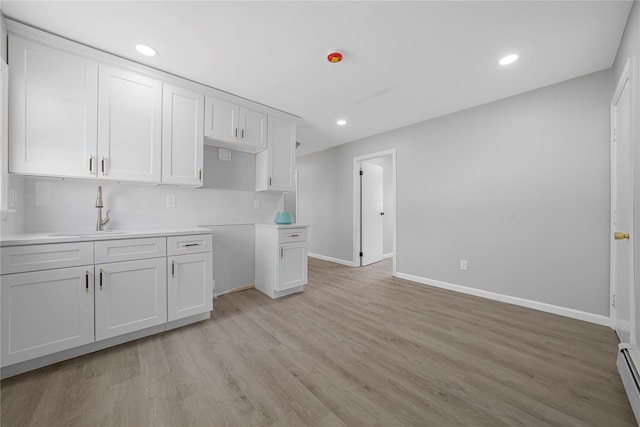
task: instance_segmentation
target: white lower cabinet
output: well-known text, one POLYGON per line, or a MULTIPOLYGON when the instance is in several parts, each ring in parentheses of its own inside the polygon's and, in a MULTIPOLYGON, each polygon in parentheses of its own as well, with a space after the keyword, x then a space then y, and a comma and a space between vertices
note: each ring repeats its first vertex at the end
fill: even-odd
POLYGON ((96 265, 95 310, 95 328, 96 340, 101 340, 162 324, 167 322, 166 263, 166 258, 157 258, 96 265))
POLYGON ((191 254, 169 257, 167 266, 168 272, 167 290, 168 296, 168 321, 178 320, 189 316, 212 311, 212 252, 191 254))
POLYGON ((212 308, 213 279, 212 234, 204 234, 115 239, 90 242, 78 242, 8 246, 0 248, 0 362, 3 377, 8 370, 12 375, 132 339, 206 319, 212 308), (170 325, 173 320, 182 320, 170 325))
POLYGON ((94 266, 90 265, 77 267, 6 275, 2 276, 0 286, 1 312, 1 367, 94 342, 94 294, 93 279, 94 266))
POLYGON ((255 258, 256 262, 255 273, 255 286, 259 290, 272 298, 283 296, 296 292, 302 291, 308 277, 307 270, 307 253, 306 226, 301 225, 291 226, 281 226, 266 224, 256 224, 255 258))
POLYGON ((307 282, 307 253, 306 242, 285 243, 280 244, 280 253, 278 273, 278 278, 275 289, 277 291, 284 291, 293 288, 305 285, 307 282))

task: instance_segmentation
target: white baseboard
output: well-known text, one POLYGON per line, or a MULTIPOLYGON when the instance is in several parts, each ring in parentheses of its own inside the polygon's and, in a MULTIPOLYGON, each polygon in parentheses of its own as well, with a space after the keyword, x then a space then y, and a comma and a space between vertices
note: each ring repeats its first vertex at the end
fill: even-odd
POLYGON ((612 327, 612 322, 609 317, 586 312, 578 310, 512 296, 505 295, 455 284, 434 280, 399 272, 396 272, 395 277, 415 282, 419 284, 431 286, 471 295, 538 310, 592 323, 605 326, 612 327))
POLYGON ((355 265, 352 261, 344 260, 336 258, 326 256, 313 253, 306 254, 310 257, 322 260, 328 261, 347 266, 351 267, 355 267, 358 265, 355 265))
POLYGON ((393 257, 393 253, 387 253, 389 254, 384 254, 383 257, 383 259, 391 258, 393 257))

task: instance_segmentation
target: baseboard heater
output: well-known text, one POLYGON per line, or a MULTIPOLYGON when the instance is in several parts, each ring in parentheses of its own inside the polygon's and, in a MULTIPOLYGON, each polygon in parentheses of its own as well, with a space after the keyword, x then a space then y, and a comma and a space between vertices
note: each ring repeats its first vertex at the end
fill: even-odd
POLYGON ((619 351, 617 361, 617 367, 637 422, 640 424, 640 376, 637 370, 640 366, 635 364, 634 359, 638 362, 638 358, 634 357, 631 352, 635 352, 629 344, 621 343, 619 346, 619 351))

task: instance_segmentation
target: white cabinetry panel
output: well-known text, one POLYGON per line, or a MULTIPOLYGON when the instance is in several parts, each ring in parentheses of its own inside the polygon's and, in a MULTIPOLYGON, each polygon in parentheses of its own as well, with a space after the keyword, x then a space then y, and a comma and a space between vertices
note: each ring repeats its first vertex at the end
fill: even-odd
POLYGON ((278 278, 276 286, 276 291, 282 291, 301 286, 307 283, 307 257, 306 242, 295 242, 293 243, 284 243, 280 244, 280 257, 278 273, 278 278))
POLYGON ((64 177, 91 177, 96 171, 97 122, 98 66, 96 62, 43 45, 29 41, 14 35, 9 35, 9 62, 10 66, 9 117, 9 171, 14 173, 59 176, 64 177))
POLYGON ((168 322, 193 315, 212 311, 212 252, 201 253, 168 257, 168 322))
POLYGON ((268 121, 268 136, 267 149, 256 156, 256 191, 295 191, 294 171, 295 167, 295 159, 296 125, 277 118, 269 116, 268 121))
POLYGON ((96 321, 96 340, 104 339, 165 323, 167 318, 166 269, 166 258, 157 258, 108 264, 96 265, 95 313, 96 321))
POLYGON ((1 303, 1 358, 3 367, 9 365, 89 343, 94 340, 94 324, 93 265, 72 268, 6 275, 2 276, 0 293, 1 303))
POLYGON ((163 121, 162 144, 163 149, 162 170, 162 182, 169 184, 178 184, 194 186, 202 186, 204 139, 204 95, 199 93, 165 83, 163 83, 163 121))
POLYGON ((123 69, 100 65, 99 72, 98 141, 99 177, 114 180, 160 183, 161 179, 161 133, 162 83, 158 80, 123 69))
POLYGON ((36 271, 41 270, 94 264, 94 249, 93 242, 78 242, 76 243, 67 243, 6 247, 0 248, 0 260, 1 264, 0 273, 5 274, 36 271))

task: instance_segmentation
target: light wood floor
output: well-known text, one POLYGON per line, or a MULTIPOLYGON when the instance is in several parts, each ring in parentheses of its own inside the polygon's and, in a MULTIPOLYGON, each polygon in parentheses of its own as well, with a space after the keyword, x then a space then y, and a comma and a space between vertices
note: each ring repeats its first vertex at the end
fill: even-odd
POLYGON ((389 260, 363 269, 354 269, 310 258, 309 283, 304 293, 273 301, 254 289, 217 298, 211 320, 99 352, 1 381, 1 422, 3 427, 28 425, 121 426, 193 425, 198 426, 403 426, 505 426, 625 426, 636 425, 615 366, 617 340, 611 329, 540 312, 424 286, 391 277, 389 260))

